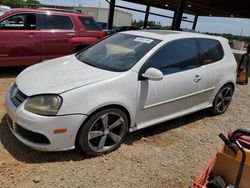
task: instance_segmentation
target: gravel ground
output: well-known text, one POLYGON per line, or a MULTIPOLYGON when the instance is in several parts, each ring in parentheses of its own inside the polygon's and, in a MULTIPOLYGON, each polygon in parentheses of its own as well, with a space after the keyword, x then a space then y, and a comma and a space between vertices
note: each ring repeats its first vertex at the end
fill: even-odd
POLYGON ((225 114, 218 116, 213 116, 206 110, 196 113, 168 122, 163 123, 128 135, 124 144, 116 151, 107 155, 98 157, 92 157, 78 151, 73 151, 49 153, 36 151, 29 148, 18 141, 11 133, 6 122, 6 111, 4 105, 4 100, 5 92, 9 84, 14 81, 15 77, 21 70, 5 69, 1 68, 0 75, 0 187, 67 187, 156 187, 183 188, 192 187, 193 182, 199 174, 218 147, 221 147, 222 142, 217 135, 222 132, 226 133, 240 127, 250 129, 250 120, 249 116, 250 108, 250 86, 237 86, 235 94, 231 106, 225 114))

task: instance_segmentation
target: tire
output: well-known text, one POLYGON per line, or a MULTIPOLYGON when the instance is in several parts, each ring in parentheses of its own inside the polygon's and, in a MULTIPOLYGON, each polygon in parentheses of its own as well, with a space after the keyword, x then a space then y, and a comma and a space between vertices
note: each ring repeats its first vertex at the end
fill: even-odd
POLYGON ((226 85, 222 87, 216 95, 214 101, 213 100, 213 105, 211 109, 212 114, 217 115, 222 114, 226 111, 229 106, 231 102, 234 91, 233 87, 230 85, 226 85))
POLYGON ((96 156, 106 154, 111 152, 119 148, 125 137, 128 130, 128 119, 126 115, 122 110, 114 108, 107 108, 92 115, 82 127, 79 132, 77 139, 77 143, 81 150, 91 155, 95 155, 96 156))

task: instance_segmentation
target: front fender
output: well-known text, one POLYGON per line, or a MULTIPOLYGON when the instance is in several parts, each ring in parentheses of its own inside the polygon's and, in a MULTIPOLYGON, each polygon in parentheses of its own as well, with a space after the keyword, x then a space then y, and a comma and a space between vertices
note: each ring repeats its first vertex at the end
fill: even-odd
POLYGON ((134 125, 135 116, 137 107, 137 74, 133 74, 135 75, 125 76, 123 75, 116 78, 109 79, 75 89, 61 94, 63 98, 63 104, 61 108, 58 113, 58 115, 69 114, 84 114, 89 115, 95 111, 106 106, 113 105, 118 105, 124 107, 128 112, 130 116, 131 121, 131 125, 134 125))

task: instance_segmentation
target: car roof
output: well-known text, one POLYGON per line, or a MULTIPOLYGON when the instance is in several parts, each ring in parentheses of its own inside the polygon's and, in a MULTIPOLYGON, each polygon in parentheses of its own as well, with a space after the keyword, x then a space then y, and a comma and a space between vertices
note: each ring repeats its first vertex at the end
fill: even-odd
POLYGON ((160 40, 167 41, 176 39, 189 38, 201 38, 210 39, 221 40, 225 40, 225 38, 216 36, 209 35, 193 32, 180 31, 166 30, 150 30, 144 29, 146 30, 139 30, 127 31, 121 32, 127 34, 135 35, 143 37, 147 37, 160 40))
POLYGON ((48 9, 50 8, 46 9, 45 8, 43 9, 35 9, 19 8, 15 8, 17 9, 12 9, 6 13, 8 14, 8 15, 16 13, 24 13, 22 12, 28 13, 26 12, 31 13, 42 13, 51 14, 68 15, 75 16, 75 15, 79 16, 80 15, 86 17, 91 17, 92 19, 92 16, 86 14, 75 12, 72 10, 72 12, 69 10, 64 10, 66 11, 62 10, 58 9, 59 10, 53 9, 48 9))

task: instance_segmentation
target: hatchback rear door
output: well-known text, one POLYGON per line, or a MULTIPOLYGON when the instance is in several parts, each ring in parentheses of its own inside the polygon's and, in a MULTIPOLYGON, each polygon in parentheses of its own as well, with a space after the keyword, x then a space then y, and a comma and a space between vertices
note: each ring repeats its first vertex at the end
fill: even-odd
POLYGON ((0 66, 4 66, 29 65, 41 61, 40 52, 40 33, 37 27, 37 15, 33 13, 17 13, 19 14, 11 15, 2 19, 0 22, 0 66))
POLYGON ((71 47, 71 38, 75 33, 74 29, 74 25, 70 17, 70 16, 65 15, 47 14, 42 14, 40 15, 41 25, 41 52, 42 60, 45 60, 54 58, 66 55, 71 54, 73 51, 71 47))

